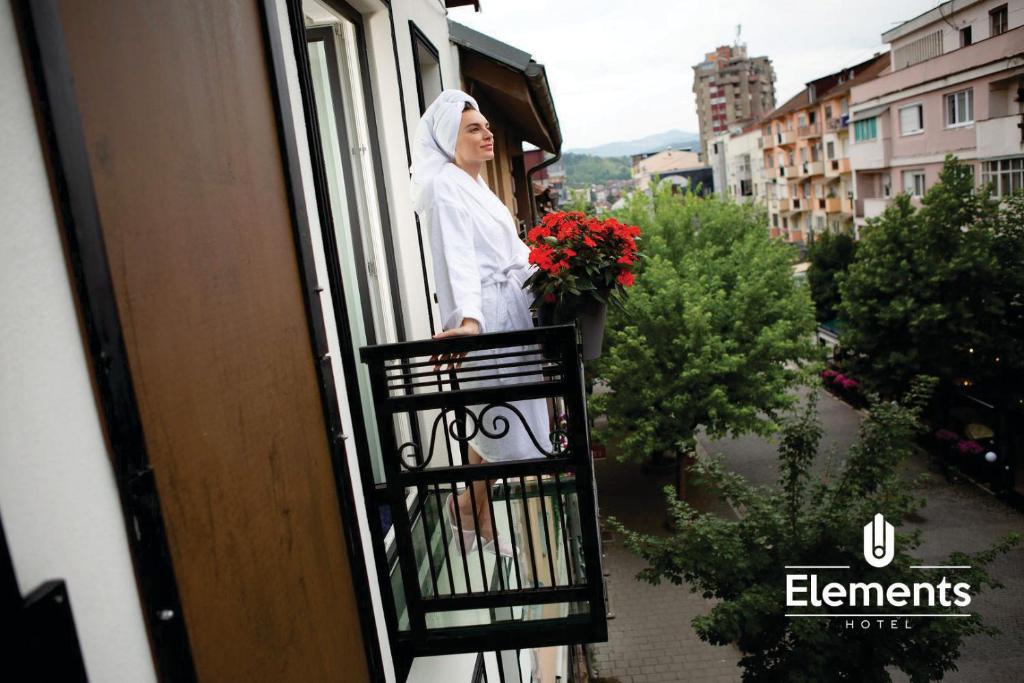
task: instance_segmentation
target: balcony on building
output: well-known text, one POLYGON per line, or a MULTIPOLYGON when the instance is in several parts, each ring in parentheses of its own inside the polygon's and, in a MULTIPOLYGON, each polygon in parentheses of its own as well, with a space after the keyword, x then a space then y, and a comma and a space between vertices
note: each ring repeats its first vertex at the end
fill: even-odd
POLYGON ((802 139, 820 137, 821 133, 821 126, 819 122, 815 122, 807 125, 798 127, 797 131, 798 137, 802 139))
POLYGON ((787 198, 779 198, 779 212, 783 214, 792 214, 801 212, 806 210, 808 200, 796 197, 791 197, 787 198))
POLYGON ((382 473, 363 485, 370 517, 371 536, 392 648, 408 666, 414 658, 500 649, 507 651, 606 640, 607 628, 595 486, 590 451, 583 369, 576 326, 563 325, 464 337, 362 347, 361 358, 368 367, 373 395, 380 467, 365 461, 366 471, 382 473), (468 464, 468 443, 478 432, 498 440, 522 425, 535 450, 528 459, 468 464), (492 521, 485 526, 466 519, 457 506, 448 507, 449 496, 474 489, 473 482, 487 482, 476 504, 489 510, 492 521), (549 433, 534 434, 520 407, 528 399, 543 399, 554 417, 549 433), (457 367, 443 364, 436 370, 434 358, 469 353, 457 367), (498 369, 517 378, 517 384, 497 383, 498 369), (485 535, 501 540, 489 547, 485 535))
POLYGON ((800 166, 798 167, 799 177, 804 178, 822 175, 824 172, 824 163, 820 161, 811 161, 801 162, 800 166))
POLYGON ((776 136, 777 135, 773 134, 761 136, 759 146, 763 149, 773 149, 776 145, 776 136))
POLYGON ((776 174, 778 178, 796 178, 798 173, 798 167, 794 165, 780 165, 776 167, 776 174))
POLYGON ((892 204, 893 198, 888 198, 873 197, 869 198, 858 199, 856 203, 856 217, 866 219, 874 218, 879 216, 892 204))
POLYGON ((1024 154, 1024 123, 1024 117, 1020 113, 1011 115, 1000 116, 977 122, 975 128, 977 139, 977 152, 978 158, 983 159, 999 157, 1016 154, 1024 154))
POLYGON ((826 120, 826 131, 838 133, 843 131, 847 131, 849 126, 849 115, 843 115, 839 117, 826 120))
POLYGON ((796 142, 797 134, 795 130, 784 130, 775 134, 775 141, 778 146, 785 146, 792 145, 796 142))
POLYGON ((832 214, 841 213, 842 208, 841 203, 841 198, 837 197, 827 197, 825 198, 818 198, 816 199, 818 210, 827 214, 832 214))
POLYGON ((824 175, 831 178, 838 177, 843 174, 850 173, 851 171, 850 160, 846 157, 826 160, 824 163, 824 175))

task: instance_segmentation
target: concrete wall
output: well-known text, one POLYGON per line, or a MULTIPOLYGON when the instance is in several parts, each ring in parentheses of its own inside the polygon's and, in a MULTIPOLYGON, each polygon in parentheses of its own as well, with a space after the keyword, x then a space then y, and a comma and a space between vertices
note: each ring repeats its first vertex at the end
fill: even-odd
POLYGON ((920 25, 907 34, 892 42, 891 46, 894 52, 925 35, 941 30, 943 53, 960 49, 960 29, 971 27, 972 42, 976 43, 991 37, 989 11, 1006 3, 1008 11, 1008 28, 1015 28, 1024 24, 1024 0, 984 0, 980 2, 973 0, 958 0, 947 8, 943 8, 943 17, 936 16, 935 20, 920 25))
POLYGON ((0 510, 20 588, 23 595, 51 577, 66 579, 88 676, 92 682, 155 681, 155 676, 127 542, 124 522, 79 323, 26 78, 9 1, 0 1, 0 127, 5 131, 0 176, 0 342, 0 510))

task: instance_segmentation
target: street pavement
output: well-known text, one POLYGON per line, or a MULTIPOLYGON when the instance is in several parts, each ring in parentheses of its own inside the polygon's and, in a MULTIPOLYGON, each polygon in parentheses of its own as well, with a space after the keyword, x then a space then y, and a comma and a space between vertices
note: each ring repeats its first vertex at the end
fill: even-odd
MULTIPOLYGON (((712 646, 698 639, 689 623, 694 617, 707 612, 713 604, 683 587, 664 582, 656 587, 633 578, 645 563, 624 549, 614 534, 603 543, 612 618, 609 622, 609 642, 593 646, 593 661, 602 681, 612 683, 674 681, 738 681, 741 671, 736 665, 740 655, 736 648, 712 646)), ((917 555, 927 563, 938 563, 954 550, 970 552, 983 549, 1012 530, 1024 535, 1024 515, 969 482, 951 483, 935 472, 922 491, 928 502, 908 527, 922 529, 924 542, 917 555)), ((971 604, 987 622, 1003 631, 998 637, 977 636, 967 640, 958 664, 960 670, 948 674, 945 681, 1024 681, 1024 547, 1019 546, 990 566, 990 574, 1005 584, 1004 590, 982 592, 971 604)), ((602 517, 615 516, 629 528, 660 534, 666 534, 662 487, 674 483, 674 470, 646 471, 636 463, 617 463, 611 448, 608 459, 595 463, 602 517)), ((772 484, 778 476, 773 442, 749 435, 732 439, 700 439, 700 446, 705 452, 721 454, 727 466, 757 484, 772 484)), ((831 454, 839 460, 855 440, 863 414, 822 391, 817 409, 825 432, 820 455, 831 454)), ((690 487, 686 497, 696 507, 729 517, 733 512, 711 493, 690 487)), ((918 455, 905 464, 908 479, 929 470, 927 456, 918 455)), ((894 681, 908 680, 898 671, 892 672, 894 681)), ((822 469, 826 457, 819 457, 817 468, 822 469)))

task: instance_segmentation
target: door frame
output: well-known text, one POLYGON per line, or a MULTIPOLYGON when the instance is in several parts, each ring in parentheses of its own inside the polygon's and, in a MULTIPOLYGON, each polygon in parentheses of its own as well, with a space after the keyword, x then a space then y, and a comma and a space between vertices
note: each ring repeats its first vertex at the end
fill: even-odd
POLYGON ((102 411, 140 599, 156 673, 161 680, 196 682, 196 673, 153 471, 150 465, 111 276, 95 194, 86 141, 76 100, 65 39, 56 0, 21 0, 14 7, 34 89, 36 113, 54 193, 96 391, 102 411))
MULTIPOLYGON (((56 0, 17 0, 14 4, 15 17, 35 97, 36 113, 51 179, 98 400, 102 410, 127 537, 155 669, 159 680, 193 682, 197 677, 154 475, 148 457, 105 247, 85 138, 76 100, 65 39, 56 0)), ((319 295, 324 290, 317 282, 299 162, 299 142, 289 98, 284 49, 275 0, 259 0, 262 37, 282 159, 284 180, 303 287, 303 296, 335 482, 368 667, 372 680, 385 680, 384 670, 346 452, 339 407, 319 295)), ((305 52, 301 0, 287 0, 291 35, 297 55, 305 52)), ((354 377, 354 353, 343 344, 341 348, 345 377, 354 377)), ((338 323, 347 331, 347 317, 341 316, 338 323)), ((335 298, 335 305, 344 309, 344 300, 335 298)), ((386 212, 382 212, 382 223, 390 224, 386 212)), ((395 321, 403 331, 399 309, 395 321)), ((352 415, 358 432, 362 423, 352 415)), ((370 117, 371 134, 377 133, 370 117)))

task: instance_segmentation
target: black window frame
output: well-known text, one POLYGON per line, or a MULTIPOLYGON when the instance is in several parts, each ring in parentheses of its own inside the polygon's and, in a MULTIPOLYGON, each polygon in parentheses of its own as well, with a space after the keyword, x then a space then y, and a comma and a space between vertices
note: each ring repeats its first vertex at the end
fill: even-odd
POLYGON ((424 77, 421 67, 419 47, 425 49, 434 59, 437 63, 438 79, 441 90, 445 88, 439 52, 438 48, 433 44, 422 30, 421 30, 411 18, 408 22, 411 42, 411 46, 415 76, 417 91, 417 98, 420 115, 424 113, 429 103, 426 100, 424 77))

